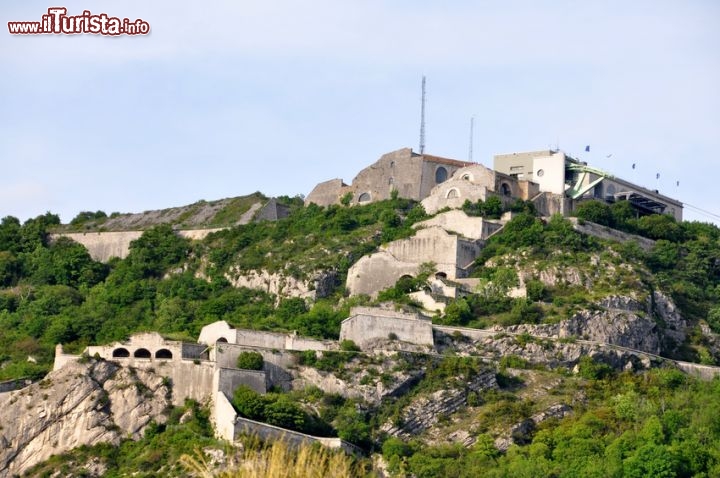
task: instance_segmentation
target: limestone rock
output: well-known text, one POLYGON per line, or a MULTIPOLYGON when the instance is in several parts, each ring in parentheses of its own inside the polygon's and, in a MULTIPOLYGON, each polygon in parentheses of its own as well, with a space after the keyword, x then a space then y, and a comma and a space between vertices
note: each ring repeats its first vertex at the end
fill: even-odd
MULTIPOLYGON (((403 412, 400 423, 387 422, 380 429, 390 435, 408 439, 422 433, 437 424, 440 419, 451 415, 467 404, 467 393, 496 388, 498 386, 494 369, 487 369, 475 376, 464 388, 460 388, 439 390, 428 395, 420 397, 407 406, 403 412)), ((458 437, 463 442, 472 442, 468 436, 458 437)))
POLYGON ((150 420, 164 421, 164 412, 170 406, 169 394, 161 379, 148 372, 133 373, 110 362, 92 360, 84 364, 74 362, 47 375, 45 379, 21 390, 0 395, 0 443, 5 444, 0 449, 0 478, 18 474, 55 454, 59 454, 79 446, 106 442, 117 444, 121 438, 130 435, 138 438, 150 420))
POLYGON ((246 271, 242 270, 237 267, 231 267, 226 274, 226 278, 235 287, 245 287, 251 289, 261 290, 280 297, 297 297, 314 299, 316 295, 315 291, 311 289, 306 281, 297 279, 289 275, 285 275, 280 273, 272 273, 265 270, 254 270, 246 271))

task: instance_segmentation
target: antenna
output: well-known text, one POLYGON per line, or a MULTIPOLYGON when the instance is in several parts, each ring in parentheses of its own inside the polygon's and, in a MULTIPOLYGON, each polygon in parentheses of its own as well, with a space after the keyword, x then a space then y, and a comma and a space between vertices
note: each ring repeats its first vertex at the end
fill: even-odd
POLYGON ((469 144, 468 161, 472 163, 473 157, 473 152, 474 120, 474 116, 471 116, 470 121, 470 131, 469 144))
POLYGON ((424 154, 425 144, 425 113, 426 91, 426 78, 423 74, 422 78, 421 99, 421 114, 420 135, 419 150, 420 154, 424 154))

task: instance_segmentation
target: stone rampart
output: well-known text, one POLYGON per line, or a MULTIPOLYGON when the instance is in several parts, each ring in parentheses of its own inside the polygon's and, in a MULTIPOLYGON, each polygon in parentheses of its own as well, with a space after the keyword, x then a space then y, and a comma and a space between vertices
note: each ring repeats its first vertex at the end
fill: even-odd
POLYGON ((259 331, 244 329, 234 329, 224 321, 219 321, 202 328, 198 341, 209 345, 213 345, 218 342, 245 346, 278 350, 332 350, 338 346, 332 341, 325 341, 299 336, 295 333, 284 333, 259 331))
POLYGON ((215 371, 214 383, 216 384, 215 390, 228 396, 232 396, 236 388, 242 385, 246 386, 258 393, 263 394, 267 392, 268 386, 266 379, 266 375, 264 371, 244 370, 233 368, 221 368, 217 367, 215 371))
POLYGON ((418 314, 411 314, 395 312, 377 308, 358 307, 350 310, 350 317, 341 322, 340 340, 351 340, 362 348, 371 346, 374 341, 392 339, 419 345, 434 346, 434 342, 431 321, 418 314))
MULTIPOLYGON (((61 237, 67 237, 81 244, 86 248, 93 259, 102 262, 107 262, 111 257, 126 258, 129 252, 130 243, 142 236, 143 231, 115 231, 111 232, 87 232, 50 234, 51 241, 61 237)), ((181 230, 176 233, 191 240, 201 240, 209 234, 223 229, 221 228, 215 228, 213 229, 181 230)))
POLYGON ((572 222, 575 230, 581 233, 602 239, 623 242, 635 241, 643 250, 648 251, 652 249, 656 241, 640 236, 624 232, 605 226, 573 217, 567 218, 572 222))
POLYGON ((461 210, 451 210, 424 221, 418 222, 412 226, 416 229, 434 227, 440 227, 446 231, 450 231, 458 234, 463 237, 475 240, 482 239, 486 239, 494 232, 500 229, 503 225, 498 221, 487 220, 481 217, 471 217, 461 210))

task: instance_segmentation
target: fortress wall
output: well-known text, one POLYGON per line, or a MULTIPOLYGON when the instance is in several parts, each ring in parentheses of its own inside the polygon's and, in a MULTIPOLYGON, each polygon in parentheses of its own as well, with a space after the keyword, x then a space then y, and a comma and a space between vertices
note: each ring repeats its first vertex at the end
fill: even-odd
POLYGON ((284 350, 287 334, 271 332, 258 331, 241 329, 237 329, 235 344, 254 347, 261 347, 271 349, 284 350))
MULTIPOLYGON (((113 257, 124 258, 128 256, 130 243, 143 235, 143 231, 123 231, 121 232, 90 232, 70 233, 50 234, 51 241, 61 237, 67 237, 83 245, 88 251, 90 255, 95 261, 106 262, 113 257)), ((181 236, 193 240, 201 240, 209 234, 223 229, 221 228, 213 229, 184 230, 176 232, 181 236)))
POLYGON ((370 194, 372 202, 390 198, 391 190, 397 189, 400 197, 418 200, 422 199, 420 185, 419 183, 422 175, 422 162, 419 156, 413 156, 410 148, 405 148, 384 155, 376 162, 360 171, 352 182, 352 189, 354 193, 353 203, 357 203, 361 194, 366 193, 370 194))
POLYGON ((481 217, 471 217, 461 210, 452 210, 438 215, 430 219, 414 224, 413 228, 427 228, 435 226, 440 227, 447 231, 453 231, 467 238, 474 239, 486 239, 491 232, 500 228, 500 224, 489 222, 481 217))
POLYGON ((229 397, 232 397, 235 389, 242 385, 247 386, 256 392, 262 394, 267 393, 267 388, 266 375, 264 371, 244 370, 237 369, 217 368, 217 391, 224 394, 229 397))
POLYGON ((262 355, 265 362, 273 364, 280 367, 289 367, 296 364, 295 356, 289 352, 279 350, 277 351, 249 346, 229 344, 217 344, 215 355, 217 366, 223 368, 235 368, 238 356, 243 352, 249 351, 253 352, 257 352, 262 355))
POLYGON ((447 273, 450 278, 455 277, 455 269, 457 245, 457 236, 451 235, 438 227, 433 227, 420 230, 412 237, 392 242, 382 248, 394 256, 398 261, 419 264, 430 262, 437 264, 439 270, 447 273))
POLYGON ((347 288, 351 295, 356 295, 365 294, 371 296, 375 296, 381 290, 394 286, 398 279, 404 275, 417 276, 419 264, 399 261, 389 253, 385 251, 381 251, 361 258, 349 269, 347 279, 347 288))
POLYGON ((170 379, 172 384, 172 394, 173 404, 177 406, 183 405, 186 398, 194 399, 201 403, 208 401, 212 397, 213 384, 214 364, 210 362, 203 362, 195 363, 191 361, 184 361, 180 362, 172 362, 161 363, 154 367, 157 373, 170 379))
POLYGON ((325 340, 318 340, 296 335, 288 335, 286 338, 286 343, 285 350, 297 350, 301 351, 310 350, 333 350, 337 348, 337 342, 325 340))
POLYGON ((341 179, 333 179, 324 182, 318 183, 305 199, 304 204, 307 206, 312 203, 322 206, 327 206, 338 203, 341 198, 349 188, 345 185, 341 179))
POLYGON ((432 214, 446 207, 460 209, 466 200, 474 203, 480 200, 486 201, 489 193, 487 186, 470 183, 466 180, 456 179, 445 182, 434 188, 429 196, 422 200, 422 204, 425 210, 428 214, 432 214))
POLYGON ((352 316, 341 323, 340 340, 353 340, 361 349, 367 346, 377 339, 387 340, 391 334, 395 334, 398 340, 420 345, 434 346, 432 327, 431 321, 416 318, 412 315, 402 318, 383 315, 381 310, 376 313, 368 311, 354 311, 352 316))
POLYGON ((459 239, 457 242, 457 272, 453 278, 462 277, 467 273, 463 269, 474 262, 474 261, 478 256, 481 249, 481 245, 475 242, 459 239))
POLYGON ((137 239, 142 236, 142 231, 127 231, 123 232, 97 232, 50 234, 51 241, 59 237, 67 237, 81 244, 86 248, 93 259, 102 262, 107 262, 111 257, 126 258, 129 252, 129 246, 132 241, 137 239))
POLYGON ((690 375, 692 375, 703 380, 711 380, 716 377, 720 377, 720 367, 716 367, 692 363, 684 362, 676 362, 676 364, 680 370, 690 375))
POLYGON ((620 242, 635 241, 643 250, 648 251, 655 245, 655 241, 647 238, 617 230, 612 228, 587 221, 580 221, 576 218, 570 217, 566 219, 571 221, 575 230, 582 233, 603 239, 611 240, 620 242))
POLYGON ((216 434, 219 438, 227 440, 231 442, 235 441, 235 422, 237 415, 234 408, 224 393, 216 392, 214 395, 214 405, 212 409, 212 419, 216 434))

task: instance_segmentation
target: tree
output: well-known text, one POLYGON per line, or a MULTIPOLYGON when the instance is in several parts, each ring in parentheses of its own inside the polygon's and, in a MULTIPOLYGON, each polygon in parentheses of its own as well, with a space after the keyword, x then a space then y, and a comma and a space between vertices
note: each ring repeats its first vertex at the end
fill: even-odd
POLYGON ((264 365, 264 360, 263 356, 259 352, 249 351, 244 351, 238 356, 236 364, 238 369, 255 370, 262 370, 264 365))
POLYGON ((607 226, 614 226, 613 215, 609 206, 605 202, 594 200, 580 202, 573 212, 573 216, 577 217, 584 220, 607 226))

